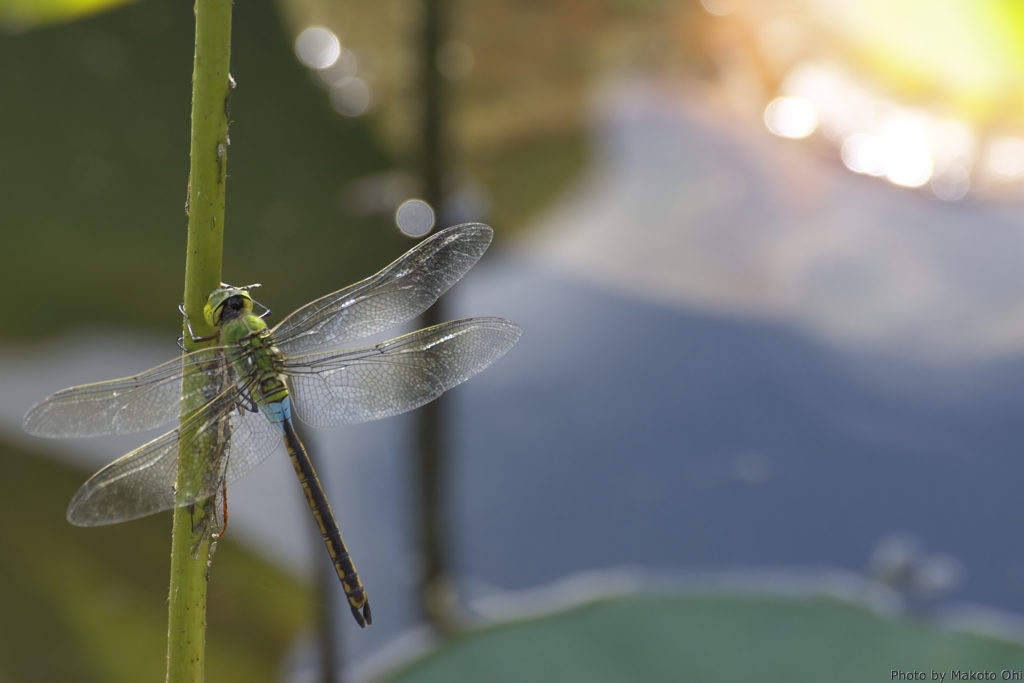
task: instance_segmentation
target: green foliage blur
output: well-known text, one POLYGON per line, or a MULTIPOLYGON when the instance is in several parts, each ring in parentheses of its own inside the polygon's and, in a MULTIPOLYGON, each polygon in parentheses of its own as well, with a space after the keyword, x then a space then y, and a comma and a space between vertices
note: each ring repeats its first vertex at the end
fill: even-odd
POLYGON ((71 20, 106 10, 133 0, 0 0, 0 25, 9 31, 16 30, 25 30, 41 24, 71 20))
MULTIPOLYGON (((187 184, 194 21, 191 4, 147 0, 74 23, 44 28, 0 39, 0 77, 5 85, 0 120, 0 201, 4 208, 5 242, 0 288, 19 295, 8 298, 8 321, 0 339, 35 338, 87 324, 95 326, 136 324, 176 333, 180 321, 187 219, 184 209, 187 184)), ((232 98, 224 276, 232 284, 264 283, 259 299, 281 313, 375 272, 410 245, 398 234, 389 215, 356 215, 346 206, 352 181, 393 166, 362 122, 341 118, 292 54, 290 41, 270 0, 254 0, 236 12, 233 33, 233 73, 238 85, 232 98)))
MULTIPOLYGON (((163 679, 166 658, 168 562, 171 519, 169 511, 122 525, 85 529, 73 527, 64 520, 63 510, 86 474, 0 443, 0 514, 6 521, 0 525, 0 680, 15 682, 124 683, 163 679)), ((293 577, 273 568, 233 542, 229 535, 218 545, 209 592, 208 631, 208 672, 210 680, 247 682, 275 681, 285 654, 299 629, 310 626, 312 600, 309 590, 293 577)))

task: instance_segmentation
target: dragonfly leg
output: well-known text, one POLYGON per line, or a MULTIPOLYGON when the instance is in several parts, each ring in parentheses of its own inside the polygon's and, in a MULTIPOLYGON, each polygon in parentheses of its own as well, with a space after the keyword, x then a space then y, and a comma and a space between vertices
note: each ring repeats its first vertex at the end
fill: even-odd
POLYGON ((197 560, 199 556, 199 552, 203 542, 206 538, 210 524, 210 516, 212 512, 212 507, 208 501, 204 507, 204 513, 197 525, 194 518, 195 508, 194 504, 189 506, 189 512, 192 523, 192 535, 198 539, 190 546, 190 555, 193 560, 197 560))
POLYGON ((252 301, 254 305, 256 305, 263 309, 263 312, 259 316, 260 319, 264 319, 271 314, 271 309, 270 309, 261 303, 253 299, 252 301))
POLYGON ((222 503, 221 507, 222 519, 222 525, 220 531, 215 534, 215 538, 221 538, 225 535, 228 524, 228 511, 227 488, 226 478, 222 483, 222 503))
POLYGON ((208 534, 211 540, 208 554, 211 561, 218 539, 222 538, 227 528, 227 496, 226 483, 224 483, 221 492, 217 495, 206 500, 203 506, 203 517, 196 523, 194 518, 195 504, 190 504, 187 508, 192 519, 192 534, 199 537, 190 548, 190 554, 194 561, 198 559, 201 546, 208 534), (219 521, 220 525, 219 531, 213 531, 219 521))
MULTIPOLYGON (((178 307, 185 319, 186 327, 192 342, 195 343, 200 343, 212 341, 218 338, 219 333, 215 333, 204 337, 197 337, 191 327, 190 318, 185 309, 185 304, 181 303, 178 307)), ((184 336, 178 338, 177 343, 182 350, 185 350, 184 343, 184 336)))

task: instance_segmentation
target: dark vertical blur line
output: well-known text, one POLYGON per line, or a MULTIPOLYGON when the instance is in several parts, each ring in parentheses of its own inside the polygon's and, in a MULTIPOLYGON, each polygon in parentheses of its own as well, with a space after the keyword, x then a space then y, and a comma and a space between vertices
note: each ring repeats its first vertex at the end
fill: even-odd
POLYGON ((446 108, 444 83, 437 65, 437 57, 446 27, 445 0, 424 0, 425 12, 422 37, 423 52, 421 56, 422 64, 423 115, 422 120, 422 156, 421 161, 425 200, 434 208, 436 219, 435 227, 444 229, 444 207, 446 164, 446 137, 445 122, 446 108))
MULTIPOLYGON (((445 483, 447 466, 445 438, 448 414, 446 396, 442 397, 417 410, 416 445, 417 450, 418 526, 421 556, 423 561, 420 588, 421 609, 425 619, 443 633, 449 633, 455 629, 446 531, 445 483)), ((424 0, 424 13, 421 40, 421 70, 423 102, 420 161, 425 200, 435 211, 435 228, 448 227, 445 202, 449 159, 446 123, 447 107, 445 85, 437 64, 437 55, 448 27, 447 0, 424 0)), ((421 316, 421 327, 436 325, 445 319, 445 302, 443 297, 421 316)))
MULTIPOLYGON (((318 568, 316 575, 316 584, 318 619, 317 630, 321 656, 321 683, 342 683, 341 656, 341 629, 335 628, 332 606, 334 603, 332 599, 336 594, 335 587, 338 581, 333 562, 321 561, 315 564, 318 568)), ((316 536, 316 556, 323 560, 323 540, 317 531, 316 536)), ((315 470, 317 464, 312 455, 309 455, 315 470)))
MULTIPOLYGON (((336 595, 335 589, 338 580, 333 563, 329 561, 324 551, 324 542, 315 523, 311 528, 311 541, 314 546, 314 608, 316 612, 316 636, 321 668, 319 683, 342 683, 341 663, 341 630, 337 628, 333 616, 333 600, 336 595)), ((325 488, 330 489, 329 481, 325 477, 319 456, 315 447, 306 451, 313 466, 318 473, 325 488)), ((306 439, 305 429, 296 420, 295 429, 303 443, 310 443, 306 439)))

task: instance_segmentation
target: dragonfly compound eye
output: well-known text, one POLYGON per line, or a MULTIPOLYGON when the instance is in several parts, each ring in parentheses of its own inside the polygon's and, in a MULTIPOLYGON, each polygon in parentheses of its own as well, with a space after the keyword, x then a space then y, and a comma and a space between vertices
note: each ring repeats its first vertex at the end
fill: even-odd
POLYGON ((204 316, 208 324, 217 328, 223 321, 225 312, 231 312, 230 317, 237 317, 237 315, 252 312, 252 299, 248 293, 240 289, 229 287, 215 289, 210 295, 204 310, 204 316))

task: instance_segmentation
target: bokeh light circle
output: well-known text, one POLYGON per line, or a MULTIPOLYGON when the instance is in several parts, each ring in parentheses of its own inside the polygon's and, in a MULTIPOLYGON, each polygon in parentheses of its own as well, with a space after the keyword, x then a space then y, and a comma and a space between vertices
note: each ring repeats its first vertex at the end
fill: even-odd
POLYGON ((368 110, 370 103, 370 94, 368 86, 362 79, 355 77, 346 79, 331 89, 330 98, 332 106, 336 111, 344 116, 351 117, 359 116, 368 110))
POLYGON ((880 140, 874 136, 863 133, 857 133, 848 137, 844 142, 841 152, 842 159, 847 168, 855 172, 873 175, 882 175, 884 171, 884 149, 880 140))
POLYGON ((1024 175, 1024 140, 1013 137, 997 137, 992 140, 989 146, 987 160, 989 168, 997 175, 1005 179, 1017 179, 1024 175))
POLYGON ((809 136, 816 129, 818 122, 818 115, 814 106, 805 99, 794 97, 782 97, 774 100, 767 106, 764 117, 766 125, 770 131, 778 136, 797 139, 809 136))
POLYGON ((401 204, 395 214, 396 223, 401 231, 409 236, 418 237, 425 235, 433 228, 435 220, 435 215, 433 210, 427 202, 417 199, 410 199, 401 204))
POLYGON ((933 163, 929 155, 911 146, 894 146, 887 155, 885 176, 890 182, 905 187, 921 187, 931 178, 933 170, 933 163))
POLYGON ((296 55, 301 62, 308 67, 315 69, 323 69, 331 66, 337 61, 341 51, 340 42, 335 34, 328 29, 318 26, 311 26, 303 31, 295 41, 295 49, 296 55))

